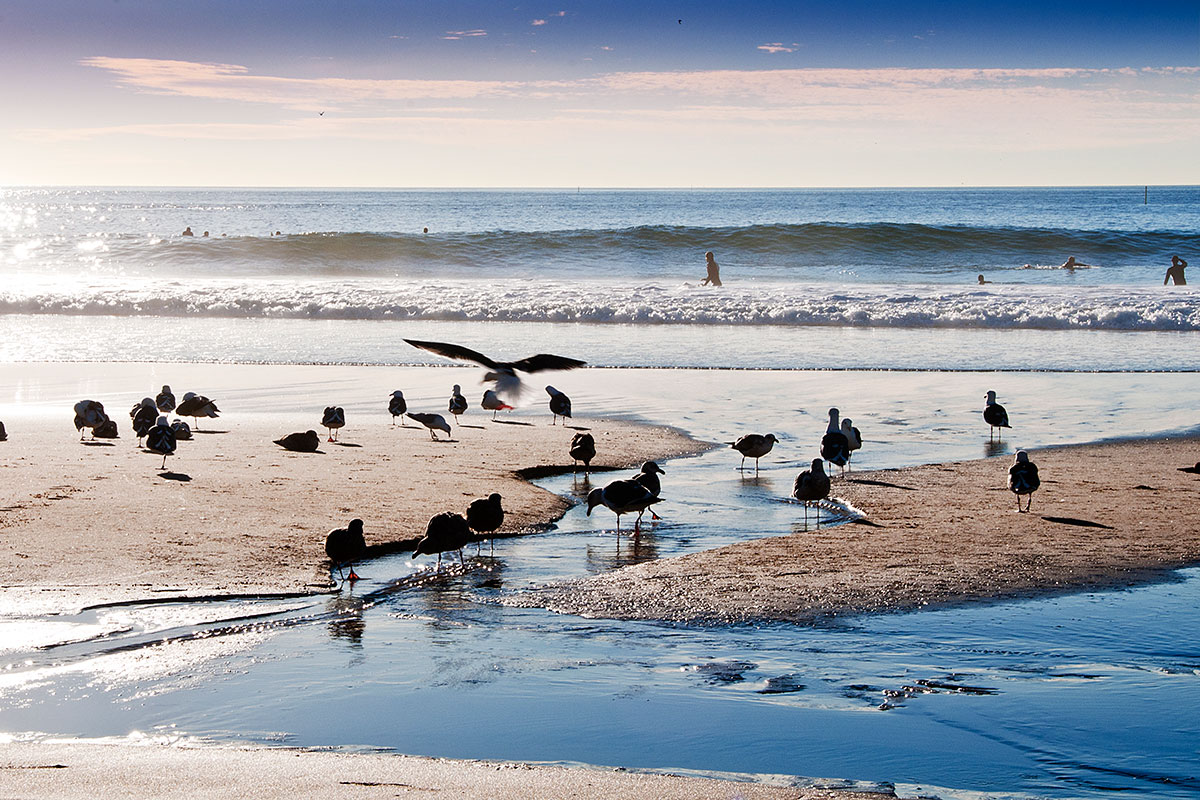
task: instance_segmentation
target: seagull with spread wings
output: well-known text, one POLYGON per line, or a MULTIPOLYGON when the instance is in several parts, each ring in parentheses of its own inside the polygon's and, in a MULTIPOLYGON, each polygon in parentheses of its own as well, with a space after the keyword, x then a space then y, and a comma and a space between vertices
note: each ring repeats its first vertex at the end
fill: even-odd
POLYGON ((496 393, 503 398, 514 399, 520 395, 523 387, 517 372, 533 373, 542 371, 575 369, 586 365, 586 361, 550 354, 539 354, 512 362, 504 362, 496 361, 478 352, 465 347, 453 344, 405 339, 411 345, 449 358, 477 363, 488 370, 484 377, 484 382, 494 382, 496 393))

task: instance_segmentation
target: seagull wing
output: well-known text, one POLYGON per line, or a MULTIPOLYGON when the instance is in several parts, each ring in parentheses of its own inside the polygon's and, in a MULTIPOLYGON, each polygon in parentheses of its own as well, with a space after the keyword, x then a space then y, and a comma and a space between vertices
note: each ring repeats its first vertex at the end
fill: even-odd
POLYGON ((498 364, 488 357, 478 352, 465 347, 453 344, 405 339, 404 341, 415 347, 429 351, 449 358, 474 362, 490 369, 497 368, 498 364))
POLYGON ((530 373, 541 371, 558 370, 568 370, 585 366, 587 362, 581 360, 549 354, 538 354, 507 365, 514 369, 530 373))

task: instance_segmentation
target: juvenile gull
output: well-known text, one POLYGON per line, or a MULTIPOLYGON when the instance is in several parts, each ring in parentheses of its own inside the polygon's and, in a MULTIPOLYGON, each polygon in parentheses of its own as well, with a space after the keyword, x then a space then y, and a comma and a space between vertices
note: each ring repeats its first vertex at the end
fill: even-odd
POLYGON ((388 409, 393 419, 392 424, 395 425, 398 416, 402 426, 406 425, 403 415, 407 412, 407 404, 401 390, 394 390, 389 399, 388 409))
MULTIPOLYGON (((830 479, 824 472, 822 459, 813 459, 810 469, 801 472, 795 479, 792 496, 804 504, 805 512, 805 526, 807 527, 808 508, 810 503, 816 502, 828 497, 830 490, 830 479)), ((817 526, 819 529, 820 511, 818 506, 817 515, 817 526)))
POLYGON ((460 386, 456 384, 452 388, 452 393, 448 403, 448 410, 453 416, 455 424, 458 424, 456 419, 468 409, 468 403, 464 395, 462 395, 460 386))
POLYGON ((365 538, 363 532, 363 521, 359 519, 352 519, 347 528, 339 528, 331 530, 327 536, 325 544, 325 551, 331 562, 331 570, 336 567, 342 580, 356 581, 360 579, 353 569, 353 562, 360 559, 366 550, 365 538), (350 571, 348 576, 343 576, 342 569, 344 565, 350 565, 350 571))
POLYGON ((424 426, 428 429, 432 439, 437 440, 434 430, 440 430, 445 431, 449 440, 451 433, 451 428, 444 418, 440 414, 411 412, 406 415, 424 426))
POLYGON ((455 550, 459 551, 460 563, 465 564, 461 550, 469 541, 471 537, 469 526, 466 519, 457 513, 443 512, 430 519, 424 536, 417 544, 412 556, 413 559, 422 554, 438 554, 437 567, 440 571, 441 553, 455 550))
POLYGON ((219 416, 219 409, 213 401, 206 397, 192 392, 186 392, 175 411, 182 417, 191 415, 196 423, 197 430, 199 430, 198 418, 203 417, 215 418, 219 416))
POLYGON ((1031 505, 1033 492, 1039 488, 1040 484, 1037 466, 1029 460, 1027 452, 1020 449, 1015 455, 1014 464, 1009 468, 1008 487, 1017 497, 1017 512, 1029 511, 1031 505), (1025 509, 1021 508, 1020 495, 1028 495, 1025 509))
POLYGON ((545 388, 550 397, 549 402, 549 407, 553 415, 552 424, 555 424, 559 416, 563 417, 565 426, 566 419, 572 416, 571 402, 568 396, 554 387, 547 384, 545 388))
POLYGON ((175 453, 176 447, 176 436, 169 424, 166 416, 159 416, 156 424, 146 434, 146 449, 154 453, 163 455, 163 462, 160 469, 165 469, 167 457, 175 453))
POLYGON ((593 489, 588 496, 588 516, 597 505, 603 505, 613 511, 617 518, 617 532, 620 533, 620 518, 621 514, 637 512, 638 517, 634 527, 635 534, 639 529, 640 520, 644 510, 660 500, 644 486, 635 480, 624 479, 611 482, 602 488, 593 489))
POLYGON ((493 420, 496 420, 496 413, 501 410, 512 410, 513 406, 506 403, 500 398, 494 390, 489 389, 484 392, 481 402, 481 407, 485 410, 493 410, 493 420))
POLYGON ((821 454, 824 459, 836 465, 843 470, 850 457, 850 445, 847 436, 842 433, 839 421, 839 410, 835 408, 829 408, 829 422, 826 432, 821 441, 821 454))
POLYGON ((411 345, 453 359, 469 361, 479 364, 488 370, 483 381, 495 383, 495 390, 503 398, 511 400, 519 396, 522 389, 522 384, 517 372, 531 373, 552 370, 567 370, 582 367, 587 363, 577 359, 549 354, 540 354, 511 362, 496 361, 478 352, 462 346, 453 344, 405 339, 411 345))
POLYGON ((328 441, 332 442, 336 441, 337 433, 345 424, 345 413, 342 407, 325 407, 321 425, 327 428, 329 432, 328 441))
POLYGON ((1002 435, 1002 429, 1011 427, 1006 409, 996 402, 996 392, 990 389, 985 396, 985 407, 983 411, 983 418, 989 425, 989 437, 1002 435))
POLYGON ((582 432, 574 435, 570 446, 569 453, 573 460, 573 471, 577 468, 578 462, 583 461, 585 469, 585 475, 590 475, 590 461, 596 456, 596 451, 594 438, 591 433, 582 432))
POLYGON ((759 468, 759 459, 770 452, 777 441, 775 435, 770 433, 765 435, 755 434, 747 434, 742 436, 730 445, 732 449, 737 450, 742 456, 742 461, 739 469, 744 470, 744 464, 746 457, 755 458, 757 475, 759 468))
POLYGON ((274 441, 274 443, 289 451, 314 453, 319 449, 320 440, 318 434, 313 430, 309 430, 304 432, 294 432, 274 441))
POLYGON ((176 400, 171 390, 169 385, 163 385, 162 390, 155 398, 155 404, 158 410, 167 413, 176 409, 176 400))

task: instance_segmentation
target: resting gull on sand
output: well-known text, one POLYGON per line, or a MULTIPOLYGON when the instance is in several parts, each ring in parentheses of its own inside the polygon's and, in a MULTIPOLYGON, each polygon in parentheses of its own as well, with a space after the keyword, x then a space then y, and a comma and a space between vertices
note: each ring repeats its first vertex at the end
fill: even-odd
POLYGON ((1039 488, 1040 482, 1037 466, 1029 460, 1027 452, 1020 449, 1015 455, 1014 464, 1009 468, 1008 487, 1017 497, 1017 506, 1018 512, 1029 511, 1031 505, 1033 492, 1039 488), (1021 508, 1020 495, 1027 495, 1027 502, 1025 510, 1021 508))
POLYGON ((394 390, 389 399, 388 409, 393 419, 391 424, 395 425, 398 416, 402 426, 406 425, 403 415, 407 412, 407 404, 405 399, 401 390, 394 390))
POLYGON ((457 425, 457 418, 467 410, 468 406, 468 402, 461 392, 461 387, 457 384, 452 387, 452 393, 448 403, 448 410, 453 416, 454 421, 457 425))
POLYGON ((213 401, 206 397, 192 392, 186 392, 175 411, 181 417, 192 416, 196 424, 197 431, 199 429, 198 418, 203 417, 215 418, 219 416, 219 409, 213 401))
POLYGON ((343 407, 325 407, 321 424, 329 430, 328 442, 335 442, 337 439, 337 433, 341 428, 345 426, 345 413, 343 407))
POLYGON ((160 468, 165 470, 167 457, 175 453, 176 447, 176 436, 169 424, 166 416, 159 416, 156 424, 146 433, 146 449, 154 453, 163 455, 163 462, 160 468))

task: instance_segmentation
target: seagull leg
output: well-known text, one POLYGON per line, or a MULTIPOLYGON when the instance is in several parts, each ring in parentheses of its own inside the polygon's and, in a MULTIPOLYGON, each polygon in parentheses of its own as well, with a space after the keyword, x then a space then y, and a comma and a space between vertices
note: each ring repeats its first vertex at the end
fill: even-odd
POLYGON ((350 571, 347 577, 349 581, 354 582, 360 580, 360 576, 358 576, 354 570, 352 563, 350 566, 350 571))

